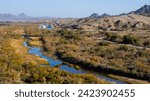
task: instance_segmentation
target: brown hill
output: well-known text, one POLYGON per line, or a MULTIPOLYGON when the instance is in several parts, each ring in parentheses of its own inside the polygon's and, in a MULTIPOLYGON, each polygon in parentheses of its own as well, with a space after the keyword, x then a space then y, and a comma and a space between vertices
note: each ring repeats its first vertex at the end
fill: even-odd
POLYGON ((142 30, 146 29, 146 30, 150 29, 150 17, 144 16, 142 15, 130 14, 128 15, 116 16, 101 18, 84 18, 75 20, 67 25, 68 27, 75 28, 79 28, 85 30, 120 30, 137 29, 142 29, 142 30))

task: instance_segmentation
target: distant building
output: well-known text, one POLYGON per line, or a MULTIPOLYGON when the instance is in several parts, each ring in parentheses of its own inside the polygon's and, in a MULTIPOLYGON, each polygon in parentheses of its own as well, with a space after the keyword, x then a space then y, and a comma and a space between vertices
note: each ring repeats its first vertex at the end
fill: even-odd
POLYGON ((51 30, 53 28, 52 25, 48 24, 41 24, 40 26, 39 24, 39 29, 46 29, 51 30))

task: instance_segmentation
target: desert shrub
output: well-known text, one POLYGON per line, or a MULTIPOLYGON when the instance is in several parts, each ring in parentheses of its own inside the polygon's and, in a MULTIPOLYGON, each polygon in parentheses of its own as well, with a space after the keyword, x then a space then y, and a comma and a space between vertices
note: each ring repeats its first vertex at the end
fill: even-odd
POLYGON ((125 35, 123 38, 122 43, 127 44, 134 44, 134 45, 138 43, 139 39, 130 35, 125 35))
POLYGON ((90 75, 78 75, 67 73, 69 72, 62 71, 56 68, 46 67, 42 67, 38 66, 37 68, 32 67, 31 69, 30 67, 30 71, 29 74, 24 76, 22 79, 25 83, 43 83, 58 84, 69 84, 84 83, 106 83, 105 81, 96 79, 94 76, 90 75))
POLYGON ((107 33, 106 35, 106 39, 111 41, 118 42, 120 41, 121 37, 115 33, 107 33))
POLYGON ((150 41, 148 40, 147 40, 142 44, 146 47, 150 47, 150 41))
POLYGON ((110 41, 116 41, 117 40, 117 36, 115 35, 114 35, 110 37, 110 41))
POLYGON ((100 46, 108 46, 110 44, 107 42, 102 42, 104 41, 100 42, 97 44, 100 46))
POLYGON ((62 44, 68 44, 69 42, 69 41, 62 38, 60 40, 61 45, 62 44))
POLYGON ((124 45, 122 45, 117 49, 119 50, 128 51, 128 47, 124 45))
POLYGON ((80 39, 79 32, 77 31, 71 31, 64 29, 63 30, 59 30, 58 33, 62 36, 68 39, 72 39, 79 40, 80 39))

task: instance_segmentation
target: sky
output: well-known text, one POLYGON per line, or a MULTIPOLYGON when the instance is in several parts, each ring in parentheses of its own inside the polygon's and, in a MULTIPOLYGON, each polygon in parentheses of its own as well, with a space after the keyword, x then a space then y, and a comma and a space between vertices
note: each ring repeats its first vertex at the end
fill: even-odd
POLYGON ((145 5, 145 4, 150 5, 150 0, 0 0, 0 13, 9 13, 17 15, 17 14, 24 13, 27 15, 37 17, 43 16, 56 17, 67 17, 65 18, 71 17, 75 18, 84 17, 90 16, 92 13, 96 13, 100 14, 107 13, 112 15, 116 15, 122 13, 127 13, 131 11, 136 10, 145 5))

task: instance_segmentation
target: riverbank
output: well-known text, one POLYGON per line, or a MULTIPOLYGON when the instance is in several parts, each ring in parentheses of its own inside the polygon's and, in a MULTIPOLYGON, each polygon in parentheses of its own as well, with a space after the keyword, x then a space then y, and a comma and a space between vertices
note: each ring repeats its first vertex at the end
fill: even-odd
MULTIPOLYGON (((92 70, 94 69, 91 67, 89 67, 89 64, 83 66, 82 64, 82 66, 80 65, 81 66, 77 65, 79 63, 74 64, 74 63, 75 62, 69 61, 73 59, 68 59, 68 60, 61 58, 57 53, 57 57, 65 62, 62 62, 72 67, 73 68, 75 68, 77 70, 85 69, 86 70, 90 70, 92 73, 92 71, 96 73, 94 74, 102 73, 102 72, 106 74, 106 76, 111 78, 126 82, 126 83, 133 84, 148 84, 149 82, 142 80, 135 79, 127 77, 120 76, 116 75, 112 75, 109 69, 106 70, 108 71, 104 70, 106 71, 102 70, 96 70, 98 69, 92 70), (92 68, 93 69, 89 69, 91 68, 92 68), (88 68, 86 68, 87 66, 88 68), (108 72, 109 70, 109 74, 108 72), (70 64, 71 63, 73 64, 70 64)), ((40 39, 39 41, 41 42, 37 42, 37 40, 31 40, 29 41, 36 44, 32 44, 32 47, 35 46, 33 47, 37 46, 37 43, 42 43, 40 39)), ((59 64, 57 65, 56 63, 56 67, 60 68, 61 66, 61 64, 59 64)), ((81 64, 80 62, 79 64, 81 64)))
MULTIPOLYGON (((29 48, 28 53, 31 54, 35 55, 42 59, 47 61, 48 63, 48 65, 41 64, 43 65, 40 65, 44 68, 48 66, 50 68, 54 68, 60 71, 65 71, 63 72, 67 71, 66 72, 74 77, 74 79, 76 78, 81 79, 82 77, 83 81, 76 81, 76 82, 80 83, 84 82, 82 83, 88 83, 86 84, 91 83, 93 82, 93 84, 98 84, 96 83, 104 84, 102 83, 107 84, 112 83, 110 82, 109 82, 103 79, 99 79, 97 78, 93 75, 88 73, 84 73, 84 71, 80 71, 79 69, 79 71, 73 68, 68 66, 57 60, 55 60, 51 58, 46 56, 41 52, 41 48, 39 48, 33 45, 35 44, 32 44, 32 46, 29 46, 28 41, 26 41, 25 43, 24 41, 24 46, 28 47, 29 48), (87 81, 84 81, 84 79, 87 79, 87 81)), ((75 83, 75 81, 73 82, 71 83, 75 83)), ((35 43, 37 42, 32 42, 35 43)))
MULTIPOLYGON (((77 74, 88 75, 92 75, 100 79, 101 81, 101 79, 107 81, 107 82, 116 83, 122 84, 126 83, 124 82, 110 78, 105 76, 105 75, 94 72, 89 71, 85 70, 83 70, 83 69, 79 67, 77 69, 77 66, 73 67, 69 67, 72 66, 73 66, 73 65, 66 63, 60 60, 57 60, 56 58, 56 60, 50 57, 48 57, 41 52, 41 48, 39 48, 35 46, 33 46, 33 44, 32 45, 32 46, 29 45, 28 42, 25 42, 25 46, 26 46, 30 47, 29 53, 32 54, 36 55, 48 61, 49 65, 53 67, 57 67, 58 69, 66 71, 70 73, 77 74)), ((34 40, 30 40, 31 42, 34 43, 36 43, 31 41, 35 41, 34 40)), ((31 39, 33 38, 28 38, 31 39)))
POLYGON ((139 50, 135 48, 131 47, 123 46, 116 46, 118 45, 102 42, 98 40, 93 39, 92 36, 88 37, 89 35, 88 36, 81 34, 80 39, 76 39, 79 35, 68 36, 72 33, 76 34, 76 32, 69 32, 65 31, 66 32, 57 33, 53 35, 50 34, 42 37, 43 45, 44 43, 43 48, 46 54, 51 56, 53 55, 66 62, 76 65, 80 67, 88 70, 97 72, 101 72, 108 75, 111 74, 118 75, 123 77, 132 78, 136 79, 149 81, 150 79, 149 70, 149 66, 147 62, 146 60, 144 63, 142 59, 147 59, 149 55, 149 51, 147 50, 139 50), (69 33, 64 35, 59 35, 62 33, 69 33), (133 63, 133 59, 134 57, 134 61, 133 63), (68 39, 66 38, 71 37, 68 39))

